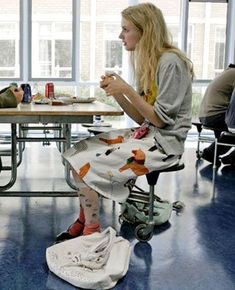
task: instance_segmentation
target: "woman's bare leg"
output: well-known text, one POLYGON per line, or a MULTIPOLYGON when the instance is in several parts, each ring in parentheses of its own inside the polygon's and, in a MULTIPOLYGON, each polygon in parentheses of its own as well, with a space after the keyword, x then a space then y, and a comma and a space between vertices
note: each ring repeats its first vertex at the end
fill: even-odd
POLYGON ((100 232, 99 209, 99 198, 97 193, 93 190, 88 187, 74 170, 72 170, 73 177, 78 189, 78 195, 80 202, 80 209, 79 218, 75 222, 70 225, 66 231, 58 235, 56 240, 59 242, 64 240, 69 239, 82 235, 86 235, 90 234, 94 232, 100 232))

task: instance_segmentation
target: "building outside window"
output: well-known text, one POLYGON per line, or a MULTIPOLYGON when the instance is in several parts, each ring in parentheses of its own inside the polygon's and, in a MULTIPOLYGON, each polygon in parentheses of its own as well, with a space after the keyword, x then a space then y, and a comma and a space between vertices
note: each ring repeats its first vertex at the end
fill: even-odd
POLYGON ((215 47, 214 60, 215 64, 214 65, 215 69, 215 73, 219 73, 223 71, 225 59, 225 27, 221 26, 216 26, 215 29, 215 47))
POLYGON ((120 24, 112 24, 114 25, 107 24, 109 25, 105 25, 104 40, 105 45, 103 46, 105 47, 104 52, 104 64, 105 62, 104 71, 106 73, 112 71, 114 71, 119 74, 122 75, 122 61, 123 47, 122 42, 118 37, 118 36, 120 32, 120 24))
POLYGON ((32 0, 32 23, 31 46, 31 64, 32 78, 63 78, 67 79, 72 77, 72 0, 60 1, 32 0))

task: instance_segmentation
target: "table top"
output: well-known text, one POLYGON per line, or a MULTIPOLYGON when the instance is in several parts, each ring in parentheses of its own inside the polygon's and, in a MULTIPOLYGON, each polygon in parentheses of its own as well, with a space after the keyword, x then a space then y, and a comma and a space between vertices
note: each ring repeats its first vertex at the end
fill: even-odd
POLYGON ((118 116, 123 115, 123 111, 106 104, 96 101, 92 103, 78 103, 66 105, 60 105, 38 104, 31 103, 29 104, 22 104, 24 103, 19 104, 17 108, 8 108, 0 109, 0 116, 38 116, 36 115, 44 116, 57 115, 64 116, 73 115, 71 116, 88 115, 103 115, 118 116))
POLYGON ((17 108, 8 108, 0 109, 0 123, 65 123, 92 123, 94 115, 111 116, 118 116, 123 115, 123 111, 106 104, 96 101, 92 103, 78 103, 66 105, 62 105, 38 104, 31 103, 29 104, 19 104, 17 108))

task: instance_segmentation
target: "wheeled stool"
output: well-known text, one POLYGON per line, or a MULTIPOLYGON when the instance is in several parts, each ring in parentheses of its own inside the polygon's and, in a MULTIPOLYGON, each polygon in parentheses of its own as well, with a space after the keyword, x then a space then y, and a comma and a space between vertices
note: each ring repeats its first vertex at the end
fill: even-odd
POLYGON ((152 238, 153 234, 154 226, 155 226, 153 217, 154 211, 154 199, 156 198, 155 193, 155 186, 157 183, 160 173, 177 171, 181 170, 185 167, 184 163, 180 163, 172 166, 165 169, 160 170, 156 170, 150 173, 146 174, 147 181, 149 186, 149 191, 145 191, 138 187, 139 186, 134 185, 127 200, 127 202, 136 202, 146 204, 150 205, 149 206, 148 217, 148 221, 145 223, 138 224, 135 228, 135 236, 139 241, 143 241, 144 242, 148 241, 152 238))

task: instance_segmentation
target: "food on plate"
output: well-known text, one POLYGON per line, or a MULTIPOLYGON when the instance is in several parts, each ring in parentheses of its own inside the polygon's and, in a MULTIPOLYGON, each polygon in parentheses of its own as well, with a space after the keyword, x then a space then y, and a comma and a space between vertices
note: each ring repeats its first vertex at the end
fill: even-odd
POLYGON ((33 103, 38 104, 49 104, 50 102, 51 101, 47 98, 38 93, 37 94, 33 96, 32 101, 33 103))
POLYGON ((62 100, 56 99, 52 99, 51 104, 53 106, 57 106, 66 105, 66 103, 62 100))

